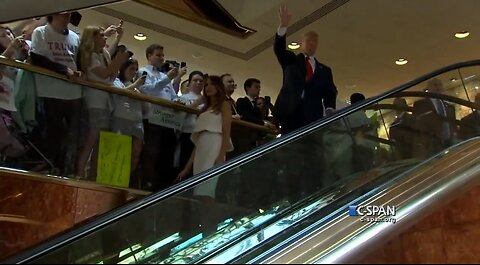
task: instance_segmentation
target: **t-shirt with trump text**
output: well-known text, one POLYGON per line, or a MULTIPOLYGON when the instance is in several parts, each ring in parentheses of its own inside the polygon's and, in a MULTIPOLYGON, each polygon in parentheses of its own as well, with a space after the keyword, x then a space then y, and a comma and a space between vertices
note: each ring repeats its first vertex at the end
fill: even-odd
MULTIPOLYGON (((73 70, 77 70, 76 57, 80 42, 79 36, 74 32, 69 29, 68 34, 62 34, 55 31, 49 23, 47 25, 36 28, 33 33, 32 36, 31 52, 45 57, 52 61, 66 66, 73 70)), ((81 98, 82 94, 81 86, 53 78, 38 74, 35 75, 37 92, 39 97, 54 98, 68 100, 81 98)))

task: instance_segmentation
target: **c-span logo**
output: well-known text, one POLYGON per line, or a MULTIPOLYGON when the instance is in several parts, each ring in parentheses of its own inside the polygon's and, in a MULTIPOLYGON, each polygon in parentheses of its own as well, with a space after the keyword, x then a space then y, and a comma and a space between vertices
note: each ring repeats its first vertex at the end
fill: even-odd
POLYGON ((390 222, 395 223, 397 219, 392 216, 396 216, 396 206, 390 206, 384 205, 380 206, 374 205, 352 205, 348 207, 348 212, 349 216, 362 216, 361 221, 364 222, 390 222))

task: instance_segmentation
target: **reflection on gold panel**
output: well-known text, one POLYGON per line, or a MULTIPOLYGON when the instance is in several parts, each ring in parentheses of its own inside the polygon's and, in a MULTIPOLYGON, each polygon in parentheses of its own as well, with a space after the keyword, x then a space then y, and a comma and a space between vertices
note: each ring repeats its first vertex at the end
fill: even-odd
POLYGON ((139 196, 136 194, 132 194, 125 190, 110 188, 90 183, 44 177, 26 173, 14 173, 0 170, 0 260, 41 242, 84 221, 115 208, 139 196))

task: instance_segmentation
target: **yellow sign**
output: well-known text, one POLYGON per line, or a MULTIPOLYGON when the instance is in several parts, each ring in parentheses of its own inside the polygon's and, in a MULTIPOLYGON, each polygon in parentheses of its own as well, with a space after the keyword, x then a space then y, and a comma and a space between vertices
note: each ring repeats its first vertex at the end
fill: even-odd
POLYGON ((122 187, 129 187, 131 167, 132 141, 132 137, 108 132, 101 131, 100 135, 98 159, 97 174, 97 183, 122 187))

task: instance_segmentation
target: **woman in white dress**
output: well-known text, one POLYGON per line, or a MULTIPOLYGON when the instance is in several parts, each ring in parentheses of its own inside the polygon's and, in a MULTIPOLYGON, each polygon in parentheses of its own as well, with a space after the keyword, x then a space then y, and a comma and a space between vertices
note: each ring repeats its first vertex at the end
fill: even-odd
MULTIPOLYGON (((233 147, 230 138, 231 122, 232 116, 230 104, 226 100, 225 89, 221 78, 217 76, 209 76, 206 80, 203 93, 204 95, 204 107, 202 112, 198 117, 196 125, 191 138, 195 146, 189 161, 176 180, 182 180, 193 170, 194 175, 198 174, 224 162, 225 161, 226 153, 233 150, 233 147)), ((215 191, 218 179, 217 177, 195 188, 194 195, 201 195, 215 198, 215 191)))

